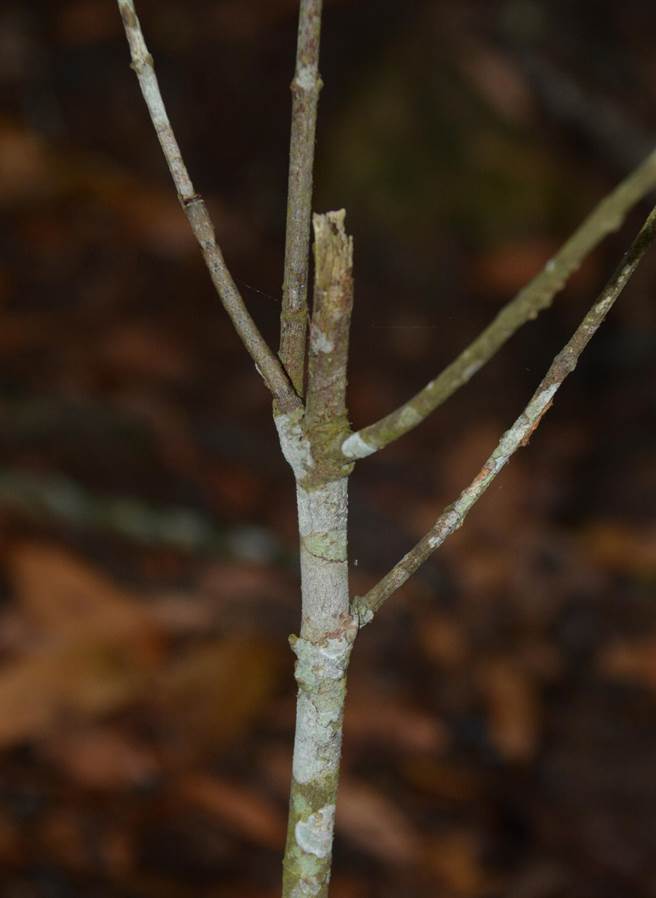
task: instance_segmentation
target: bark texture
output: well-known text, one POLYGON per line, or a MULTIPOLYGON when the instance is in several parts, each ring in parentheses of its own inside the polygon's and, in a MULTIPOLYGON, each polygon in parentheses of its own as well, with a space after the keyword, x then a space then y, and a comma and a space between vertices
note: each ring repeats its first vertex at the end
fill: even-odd
POLYGON ((348 480, 352 465, 344 463, 339 448, 347 430, 345 391, 349 328, 352 305, 352 241, 344 231, 344 212, 315 216, 315 283, 308 370, 308 389, 305 415, 278 415, 276 421, 283 451, 296 476, 301 565, 302 613, 300 636, 289 639, 296 657, 295 672, 298 696, 289 822, 284 863, 283 898, 325 897, 328 893, 340 758, 347 668, 359 622, 350 613, 347 548, 348 480))
POLYGON ((306 350, 308 273, 315 145, 318 102, 321 86, 319 70, 322 0, 301 0, 300 4, 296 67, 291 87, 292 95, 292 118, 289 169, 285 261, 279 356, 299 396, 304 395, 304 375, 306 350))

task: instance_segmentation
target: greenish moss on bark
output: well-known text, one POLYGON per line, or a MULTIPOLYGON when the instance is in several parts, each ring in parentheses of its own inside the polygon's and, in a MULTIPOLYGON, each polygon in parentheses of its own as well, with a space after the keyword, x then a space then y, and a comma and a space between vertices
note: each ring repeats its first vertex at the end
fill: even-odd
POLYGON ((316 462, 303 479, 303 485, 309 490, 320 486, 327 482, 337 480, 350 475, 354 467, 354 462, 345 458, 340 448, 350 432, 348 420, 345 414, 334 419, 316 422, 308 426, 306 433, 312 449, 312 454, 316 462))
POLYGON ((327 897, 331 865, 335 807, 338 783, 344 703, 346 692, 346 676, 351 650, 357 631, 357 623, 347 616, 339 632, 327 635, 319 643, 291 636, 290 642, 297 657, 296 676, 299 690, 293 776, 290 799, 290 811, 283 874, 283 898, 300 898, 304 896, 327 897))

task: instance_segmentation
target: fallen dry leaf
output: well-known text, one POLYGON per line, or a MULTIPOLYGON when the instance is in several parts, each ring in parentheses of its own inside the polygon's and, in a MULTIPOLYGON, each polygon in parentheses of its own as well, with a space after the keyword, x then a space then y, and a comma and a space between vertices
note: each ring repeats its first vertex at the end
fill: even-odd
POLYGON ((387 864, 397 864, 412 865, 416 860, 422 841, 421 835, 406 816, 384 795, 368 784, 345 776, 340 785, 336 816, 336 828, 340 835, 348 839, 364 852, 387 864))
POLYGON ((331 890, 331 897, 338 898, 368 898, 370 891, 366 880, 362 878, 357 878, 338 875, 331 878, 330 888, 331 890))
POLYGON ((540 733, 540 711, 535 684, 526 671, 503 659, 494 659, 480 663, 477 669, 477 680, 487 704, 490 738, 502 756, 514 761, 527 761, 535 755, 540 733))
POLYGON ((48 192, 52 164, 45 146, 35 135, 6 120, 0 120, 0 205, 30 198, 35 195, 42 195, 48 192))
POLYGON ((652 690, 656 690, 656 640, 653 636, 634 641, 619 641, 612 644, 603 651, 598 661, 598 669, 604 675, 616 679, 636 682, 652 690))
POLYGON ((533 107, 533 98, 529 86, 520 69, 509 54, 504 54, 469 36, 462 44, 458 60, 461 71, 500 117, 516 122, 527 122, 533 107))
POLYGON ((466 634, 461 622, 452 617, 442 614, 432 612, 424 615, 417 629, 417 637, 427 658, 432 662, 448 669, 457 668, 466 663, 469 657, 469 648, 466 634))
POLYGON ((105 577, 98 574, 85 562, 69 553, 46 545, 30 543, 16 546, 10 553, 8 560, 9 575, 20 607, 45 642, 52 643, 82 635, 120 636, 156 646, 158 642, 149 612, 142 606, 137 597, 116 586, 105 577))
POLYGON ((350 689, 345 713, 345 731, 348 735, 349 742, 374 742, 379 747, 386 749, 392 748, 404 751, 435 753, 445 748, 448 735, 443 725, 433 715, 404 703, 402 699, 369 691, 350 689))
POLYGON ((402 767, 404 779, 421 793, 430 797, 438 802, 464 804, 480 801, 485 785, 479 773, 466 766, 457 766, 451 761, 429 758, 421 758, 403 762, 402 767))
MULTIPOLYGON (((493 246, 488 252, 481 254, 472 269, 471 280, 472 288, 484 295, 494 298, 498 296, 509 297, 521 289, 535 276, 540 272, 558 249, 557 245, 542 238, 527 238, 523 240, 516 239, 493 246)), ((592 288, 596 280, 598 265, 594 257, 588 257, 579 270, 572 276, 571 281, 574 290, 581 292, 592 288)))
POLYGON ((62 643, 16 662, 0 672, 0 747, 6 747, 41 736, 56 726, 70 726, 71 722, 112 712, 143 694, 155 670, 153 658, 140 657, 132 651, 133 647, 122 638, 118 640, 111 637, 90 641, 83 636, 78 640, 62 643))
POLYGON ((15 822, 8 819, 4 815, 0 817, 0 864, 6 869, 9 865, 17 862, 21 857, 23 848, 22 843, 21 836, 16 827, 15 822))
POLYGON ((613 572, 648 578, 656 578, 656 526, 630 526, 621 522, 605 521, 591 525, 583 535, 583 544, 595 564, 613 572))
POLYGON ((124 323, 111 329, 97 344, 94 349, 98 363, 106 368, 110 375, 134 377, 141 382, 148 379, 174 383, 192 379, 194 372, 193 360, 187 355, 179 342, 158 330, 150 322, 146 324, 134 323, 124 323))
POLYGON ((286 820, 276 804, 247 787, 230 783, 223 779, 200 774, 186 776, 175 790, 182 801, 217 817, 239 835, 257 844, 276 850, 281 850, 284 843, 286 820))
POLYGON ((80 872, 88 866, 88 846, 84 831, 84 825, 81 816, 68 808, 54 809, 41 823, 39 830, 40 853, 72 870, 80 872))
POLYGON ((112 14, 113 10, 102 0, 72 0, 59 11, 56 23, 57 35, 64 43, 73 45, 99 42, 115 36, 118 32, 119 25, 116 21, 116 17, 112 14))
POLYGON ((485 893, 490 884, 482 866, 480 846, 475 833, 463 830, 446 833, 433 838, 427 851, 426 864, 434 873, 454 898, 473 898, 485 893))
POLYGON ((148 783, 160 772, 160 766, 154 752, 117 728, 106 726, 95 726, 75 731, 58 734, 41 746, 41 752, 71 779, 84 788, 107 790, 130 788, 148 783))
POLYGON ((16 548, 9 559, 9 571, 19 603, 39 635, 37 647, 0 671, 0 747, 43 735, 54 726, 90 716, 102 715, 116 709, 141 694, 151 680, 162 656, 163 644, 158 629, 136 602, 77 559, 61 551, 33 544, 16 548))
POLYGON ((221 639, 210 643, 194 646, 183 656, 169 666, 157 683, 152 699, 157 713, 167 720, 167 741, 178 755, 186 756, 191 752, 210 750, 214 754, 241 736, 267 703, 277 689, 287 654, 271 643, 255 639, 221 639))

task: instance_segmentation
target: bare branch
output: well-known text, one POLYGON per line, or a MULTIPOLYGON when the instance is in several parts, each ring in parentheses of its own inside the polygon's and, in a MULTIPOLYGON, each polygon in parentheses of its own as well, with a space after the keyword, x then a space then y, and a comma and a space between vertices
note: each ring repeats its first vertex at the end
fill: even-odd
POLYGON ((472 482, 460 495, 456 501, 445 509, 425 536, 365 596, 354 598, 353 610, 363 625, 369 622, 384 602, 407 581, 410 577, 452 533, 462 525, 467 514, 518 449, 526 445, 541 419, 551 405, 555 394, 566 378, 574 369, 582 352, 603 321, 656 236, 656 208, 649 216, 624 258, 595 303, 564 348, 556 357, 527 406, 509 430, 505 432, 497 447, 472 482))
POLYGON ((257 368, 281 409, 290 410, 300 407, 300 401, 277 358, 263 338, 248 311, 228 269, 216 240, 214 228, 203 198, 195 191, 184 162, 161 95, 154 68, 153 59, 147 49, 133 0, 117 0, 129 46, 132 64, 180 201, 201 249, 214 286, 238 334, 255 363, 257 368))
POLYGON ((295 75, 291 85, 293 94, 286 235, 286 246, 279 355, 297 393, 303 396, 307 321, 307 291, 317 109, 321 84, 318 70, 322 7, 322 0, 301 0, 300 7, 296 66, 295 75))
POLYGON ((656 150, 601 202, 539 274, 506 305, 487 328, 445 369, 411 399, 377 422, 349 436, 342 446, 343 453, 350 459, 363 458, 383 448, 415 427, 473 377, 476 372, 491 359, 510 337, 523 325, 551 305, 553 300, 591 251, 609 234, 618 229, 633 206, 656 187, 656 150))

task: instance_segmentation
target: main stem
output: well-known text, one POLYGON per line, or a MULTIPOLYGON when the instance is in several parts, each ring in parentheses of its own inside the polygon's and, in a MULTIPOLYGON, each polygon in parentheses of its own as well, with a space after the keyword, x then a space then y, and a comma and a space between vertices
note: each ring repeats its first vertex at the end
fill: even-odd
POLYGON ((346 692, 346 673, 357 626, 349 611, 347 548, 347 500, 348 478, 344 477, 312 490, 298 487, 298 508, 301 545, 302 620, 300 637, 289 640, 297 659, 295 673, 298 689, 296 726, 288 830, 283 869, 283 898, 327 898, 331 868, 335 809, 341 753, 343 711, 346 692))
POLYGON ((339 448, 348 431, 345 397, 349 329, 352 304, 352 242, 344 230, 344 212, 315 216, 315 287, 309 346, 306 410, 276 416, 282 450, 296 477, 300 546, 302 603, 301 636, 289 639, 296 657, 295 673, 298 687, 297 712, 287 844, 284 859, 283 898, 326 898, 330 876, 336 800, 339 772, 347 667, 359 624, 350 612, 347 549, 348 478, 353 466, 344 460, 339 448))

